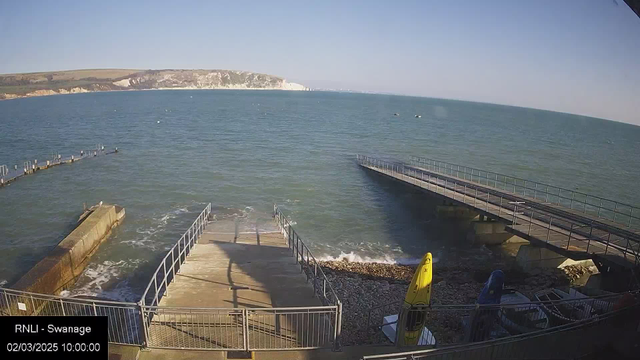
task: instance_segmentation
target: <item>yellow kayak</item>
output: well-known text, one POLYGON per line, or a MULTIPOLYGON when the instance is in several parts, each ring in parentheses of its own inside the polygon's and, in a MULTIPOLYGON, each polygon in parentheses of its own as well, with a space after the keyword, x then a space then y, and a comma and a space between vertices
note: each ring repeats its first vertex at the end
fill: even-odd
MULTIPOLYGON (((432 255, 429 251, 423 257, 415 272, 405 298, 404 308, 408 309, 416 305, 430 305, 432 278, 433 278, 432 259, 432 255)), ((405 329, 404 338, 404 346, 417 345, 426 321, 426 311, 406 311, 405 329)))

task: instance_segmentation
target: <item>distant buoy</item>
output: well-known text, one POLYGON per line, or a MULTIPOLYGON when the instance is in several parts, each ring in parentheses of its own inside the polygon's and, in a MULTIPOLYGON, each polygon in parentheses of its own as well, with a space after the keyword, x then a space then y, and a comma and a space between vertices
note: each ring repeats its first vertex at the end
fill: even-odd
POLYGON ((193 96, 190 96, 190 98, 193 98, 193 96))
POLYGON ((417 115, 416 113, 415 118, 421 118, 421 115, 417 115))
POLYGON ((394 116, 399 116, 399 113, 394 113, 394 116))
POLYGON ((158 119, 157 124, 160 124, 160 121, 158 119))

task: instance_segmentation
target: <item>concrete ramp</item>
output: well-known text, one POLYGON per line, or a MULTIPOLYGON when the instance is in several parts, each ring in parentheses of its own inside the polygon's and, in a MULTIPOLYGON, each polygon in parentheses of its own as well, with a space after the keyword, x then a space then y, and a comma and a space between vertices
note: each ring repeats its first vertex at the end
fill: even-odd
POLYGON ((242 233, 216 232, 217 228, 228 229, 228 224, 212 222, 199 239, 173 283, 169 287, 167 295, 162 298, 159 306, 196 307, 244 307, 257 308, 266 307, 321 306, 320 301, 314 296, 313 288, 307 281, 280 232, 262 233, 258 231, 242 233))
POLYGON ((329 344, 334 335, 332 310, 322 309, 320 300, 315 296, 312 284, 308 282, 281 232, 261 232, 257 230, 243 233, 218 231, 233 228, 228 222, 234 220, 212 221, 200 237, 161 300, 149 329, 151 347, 170 348, 245 349, 244 341, 250 342, 252 349, 270 349, 313 348, 329 344))

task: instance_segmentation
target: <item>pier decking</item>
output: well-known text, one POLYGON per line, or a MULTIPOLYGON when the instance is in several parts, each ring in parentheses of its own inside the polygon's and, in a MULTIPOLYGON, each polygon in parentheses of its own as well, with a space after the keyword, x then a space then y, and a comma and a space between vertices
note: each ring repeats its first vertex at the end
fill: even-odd
MULTIPOLYGON (((511 184, 505 189, 503 180, 483 177, 484 183, 480 183, 478 175, 467 178, 467 172, 461 172, 454 167, 450 167, 445 170, 437 166, 430 166, 428 162, 415 161, 411 163, 394 162, 358 155, 357 160, 362 167, 411 185, 421 188, 452 203, 466 206, 488 217, 505 223, 507 230, 518 236, 574 259, 583 259, 590 258, 608 266, 634 267, 640 264, 640 232, 633 226, 637 220, 638 209, 630 207, 628 213, 620 214, 616 204, 616 210, 589 205, 584 199, 584 211, 578 211, 572 206, 580 200, 572 199, 568 208, 563 206, 562 202, 550 203, 548 190, 531 188, 526 185, 511 184), (613 219, 605 218, 600 215, 612 212, 613 219), (622 215, 626 216, 623 223, 619 222, 622 215), (588 211, 591 207, 595 209, 595 214, 588 211)), ((552 195, 562 200, 560 193, 552 195)))

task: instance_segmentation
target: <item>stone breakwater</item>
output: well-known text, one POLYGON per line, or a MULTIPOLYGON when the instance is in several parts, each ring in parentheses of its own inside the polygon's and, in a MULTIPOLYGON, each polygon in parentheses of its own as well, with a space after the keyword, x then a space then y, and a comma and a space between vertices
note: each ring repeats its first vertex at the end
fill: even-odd
MULTIPOLYGON (((397 305, 403 300, 415 270, 416 265, 402 265, 340 261, 325 261, 320 263, 343 303, 342 345, 359 345, 385 342, 379 331, 367 327, 368 318, 371 313, 371 325, 380 324, 383 316, 397 313, 397 305), (371 311, 375 307, 383 307, 371 311)), ((477 251, 475 256, 463 253, 434 264, 434 276, 432 292, 432 305, 450 305, 473 304, 492 270, 499 269, 505 271, 505 286, 514 288, 531 298, 536 291, 549 288, 567 286, 578 277, 591 270, 578 266, 573 266, 562 269, 538 269, 533 273, 526 273, 518 269, 511 258, 497 254, 484 253, 478 256, 477 251)), ((434 332, 440 344, 456 342, 462 331, 460 320, 461 314, 439 315, 438 323, 432 325, 438 330, 434 332)))

